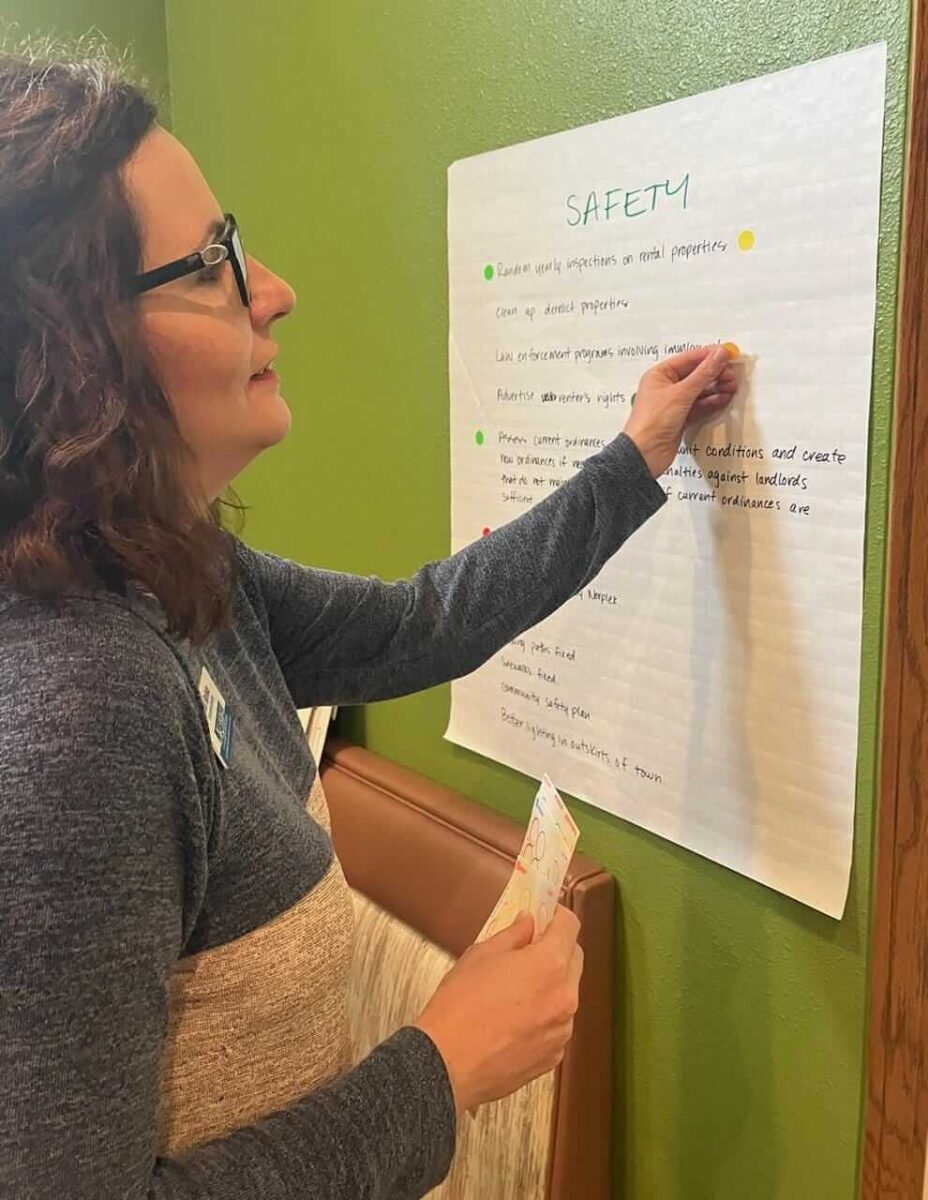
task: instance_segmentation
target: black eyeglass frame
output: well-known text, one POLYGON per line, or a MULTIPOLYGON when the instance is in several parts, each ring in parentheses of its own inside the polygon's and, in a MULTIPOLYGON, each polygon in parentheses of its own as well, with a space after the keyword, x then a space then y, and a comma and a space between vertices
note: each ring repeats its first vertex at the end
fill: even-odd
POLYGON ((248 288, 246 258, 237 223, 232 213, 224 213, 223 217, 225 224, 219 236, 202 249, 136 276, 132 282, 132 292, 137 295, 208 267, 215 267, 227 260, 231 264, 243 305, 250 308, 250 296, 248 288))

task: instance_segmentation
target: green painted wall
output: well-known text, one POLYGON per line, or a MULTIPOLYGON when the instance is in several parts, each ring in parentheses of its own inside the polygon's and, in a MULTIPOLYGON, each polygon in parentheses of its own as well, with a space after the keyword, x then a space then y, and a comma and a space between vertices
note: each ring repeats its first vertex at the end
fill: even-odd
POLYGON ((63 37, 72 38, 96 28, 118 49, 130 48, 141 73, 148 82, 153 93, 162 101, 166 113, 168 108, 166 26, 163 0, 0 0, 0 33, 14 24, 21 35, 51 34, 63 37))
MULTIPOLYGON (((890 59, 867 571, 860 774, 855 864, 846 918, 840 925, 590 807, 575 804, 584 850, 614 871, 621 888, 618 1031, 620 1124, 617 1194, 638 1200, 845 1200, 854 1195, 860 1134, 881 587, 909 9, 907 0, 720 0, 634 5, 617 0, 502 0, 478 5, 452 0, 348 0, 297 5, 286 0, 167 0, 169 58, 177 130, 198 155, 223 203, 238 214, 251 249, 291 279, 300 294, 298 311, 281 329, 281 368, 296 418, 291 440, 255 466, 242 481, 253 542, 328 567, 399 577, 449 549, 449 478, 445 232, 446 166, 460 157, 707 89, 885 38, 890 59)), ((340 728, 373 748, 524 820, 535 787, 530 780, 443 742, 450 693, 445 689, 344 714, 340 728)))

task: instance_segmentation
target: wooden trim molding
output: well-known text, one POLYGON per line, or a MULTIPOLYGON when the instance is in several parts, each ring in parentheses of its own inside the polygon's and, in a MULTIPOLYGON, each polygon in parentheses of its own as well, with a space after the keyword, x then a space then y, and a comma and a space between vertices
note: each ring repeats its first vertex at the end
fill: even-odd
POLYGON ((869 1011, 868 1073, 860 1196, 865 1200, 922 1200, 928 1123, 928 763, 928 47, 926 43, 928 0, 914 0, 894 418, 894 434, 882 699, 882 718, 869 1011))

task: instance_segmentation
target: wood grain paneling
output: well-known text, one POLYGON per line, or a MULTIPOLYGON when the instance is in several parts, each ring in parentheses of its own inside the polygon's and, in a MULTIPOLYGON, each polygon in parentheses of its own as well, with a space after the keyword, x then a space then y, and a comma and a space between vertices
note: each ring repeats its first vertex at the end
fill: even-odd
POLYGON ((871 970, 868 1081, 861 1186, 862 1200, 922 1200, 926 1141, 928 1122, 928 807, 925 794, 928 787, 928 323, 928 50, 925 43, 928 0, 914 0, 913 34, 895 399, 892 493, 891 499, 874 912, 871 970))

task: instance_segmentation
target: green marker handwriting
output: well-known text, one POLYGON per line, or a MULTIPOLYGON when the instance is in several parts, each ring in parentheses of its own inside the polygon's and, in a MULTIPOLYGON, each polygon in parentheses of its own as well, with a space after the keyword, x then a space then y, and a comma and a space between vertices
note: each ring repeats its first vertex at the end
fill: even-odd
POLYGON ((567 224, 572 227, 583 227, 594 222, 640 217, 652 212, 660 205, 665 207, 672 202, 686 211, 690 178, 689 172, 674 186, 670 179, 635 189, 616 187, 602 191, 590 190, 583 200, 576 192, 566 196, 565 205, 568 211, 567 224))

